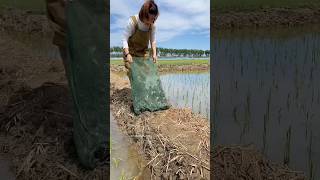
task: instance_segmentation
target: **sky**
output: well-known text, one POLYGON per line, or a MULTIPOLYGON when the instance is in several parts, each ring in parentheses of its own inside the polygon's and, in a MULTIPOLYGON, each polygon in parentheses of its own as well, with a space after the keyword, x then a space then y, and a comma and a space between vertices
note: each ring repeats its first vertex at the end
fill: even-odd
MULTIPOLYGON (((181 49, 195 49, 210 50, 210 0, 154 0, 158 6, 160 14, 156 22, 157 30, 156 35, 157 43, 157 47, 181 49)), ((110 46, 122 46, 121 40, 124 27, 125 27, 129 20, 130 16, 138 14, 141 7, 145 0, 111 0, 110 9, 111 14, 110 19, 110 46)))

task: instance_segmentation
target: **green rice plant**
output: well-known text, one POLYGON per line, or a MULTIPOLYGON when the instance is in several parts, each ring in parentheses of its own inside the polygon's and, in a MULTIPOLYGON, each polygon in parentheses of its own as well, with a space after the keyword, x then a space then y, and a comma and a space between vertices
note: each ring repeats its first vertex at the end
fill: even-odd
POLYGON ((114 143, 110 134, 110 139, 109 143, 110 155, 112 153, 113 145, 114 143))
POLYGON ((128 179, 124 171, 122 169, 121 174, 119 180, 127 180, 128 179))
POLYGON ((282 116, 281 111, 282 113, 282 109, 281 106, 278 110, 278 116, 277 120, 278 118, 278 123, 280 124, 282 116))
POLYGON ((290 149, 291 145, 290 147, 291 143, 291 125, 290 125, 286 133, 286 141, 285 145, 284 158, 283 162, 285 165, 289 165, 290 161, 290 149))
POLYGON ((264 119, 263 134, 263 153, 265 153, 267 146, 266 135, 267 137, 267 116, 268 115, 264 114, 264 119))
POLYGON ((315 169, 313 161, 312 152, 312 142, 313 144, 312 140, 313 142, 312 136, 313 138, 313 133, 311 132, 309 143, 308 148, 308 157, 309 173, 309 179, 311 180, 315 179, 314 174, 314 169, 315 169))
POLYGON ((113 163, 116 168, 120 167, 119 166, 119 162, 120 164, 121 160, 120 158, 112 158, 113 163))

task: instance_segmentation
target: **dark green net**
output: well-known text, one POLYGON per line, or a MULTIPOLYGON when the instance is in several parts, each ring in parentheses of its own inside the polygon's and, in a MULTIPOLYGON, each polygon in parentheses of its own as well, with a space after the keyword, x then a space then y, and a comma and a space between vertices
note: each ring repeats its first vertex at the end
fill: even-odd
POLYGON ((160 78, 158 74, 157 65, 150 60, 151 59, 146 60, 142 58, 134 58, 131 67, 130 79, 132 91, 133 107, 134 112, 138 115, 142 112, 147 111, 154 111, 167 109, 170 107, 166 99, 161 83, 160 78))

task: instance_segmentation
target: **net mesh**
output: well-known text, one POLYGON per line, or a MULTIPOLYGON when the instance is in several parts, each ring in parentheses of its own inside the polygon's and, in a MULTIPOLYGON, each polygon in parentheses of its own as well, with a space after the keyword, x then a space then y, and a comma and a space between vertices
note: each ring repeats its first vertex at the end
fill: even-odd
POLYGON ((166 99, 161 83, 160 78, 158 74, 157 65, 150 60, 151 59, 146 60, 142 58, 138 58, 134 57, 131 67, 130 79, 132 91, 133 107, 134 112, 138 115, 145 111, 149 111, 153 112, 154 111, 167 109, 170 107, 166 99))
POLYGON ((108 122, 107 113, 108 91, 106 87, 107 83, 108 66, 106 63, 106 58, 107 41, 105 37, 107 33, 106 30, 106 13, 105 11, 106 5, 104 1, 78 0, 69 3, 66 11, 68 28, 67 30, 68 50, 68 59, 66 63, 66 67, 69 85, 73 97, 74 107, 73 134, 75 144, 80 161, 85 167, 94 168, 99 160, 103 159, 107 153, 108 139, 108 122))

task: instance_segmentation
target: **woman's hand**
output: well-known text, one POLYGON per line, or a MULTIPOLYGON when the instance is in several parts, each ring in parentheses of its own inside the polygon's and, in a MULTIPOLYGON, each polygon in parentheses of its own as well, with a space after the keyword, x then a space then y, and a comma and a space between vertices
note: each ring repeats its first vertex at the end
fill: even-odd
POLYGON ((156 63, 157 63, 157 55, 153 55, 152 58, 153 58, 153 62, 156 63))
POLYGON ((133 62, 131 54, 128 54, 126 58, 126 62, 127 60, 130 64, 131 63, 133 62))

